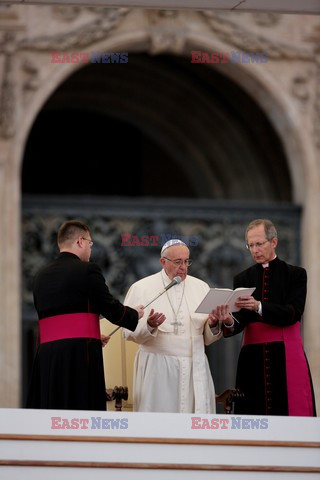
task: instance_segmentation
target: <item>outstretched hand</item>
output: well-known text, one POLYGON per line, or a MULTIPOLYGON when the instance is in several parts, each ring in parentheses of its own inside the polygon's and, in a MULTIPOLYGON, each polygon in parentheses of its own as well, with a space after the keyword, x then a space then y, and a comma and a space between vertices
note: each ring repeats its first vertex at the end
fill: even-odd
POLYGON ((148 317, 147 322, 150 327, 155 328, 162 324, 165 320, 166 318, 164 314, 163 313, 155 312, 154 313, 154 309, 151 309, 151 310, 148 317))

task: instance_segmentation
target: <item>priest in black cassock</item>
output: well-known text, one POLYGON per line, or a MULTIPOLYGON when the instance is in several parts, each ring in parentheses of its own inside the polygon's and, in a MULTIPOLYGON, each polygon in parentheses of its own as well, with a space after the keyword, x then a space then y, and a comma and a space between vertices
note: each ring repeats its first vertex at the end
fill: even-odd
POLYGON ((257 287, 252 296, 241 297, 237 305, 241 310, 234 314, 238 321, 232 329, 224 329, 224 336, 230 336, 243 331, 243 342, 238 361, 236 381, 236 387, 244 393, 244 399, 236 402, 235 413, 257 415, 316 416, 312 380, 300 333, 301 323, 305 305, 307 288, 307 274, 304 268, 287 264, 276 256, 277 232, 271 221, 266 219, 256 219, 249 224, 246 231, 246 242, 255 264, 234 277, 234 288, 243 287, 257 287))
POLYGON ((69 220, 61 226, 58 233, 58 243, 60 254, 57 259, 41 270, 36 276, 34 282, 34 304, 39 317, 39 325, 40 343, 35 357, 27 401, 27 408, 91 410, 106 410, 106 397, 99 317, 100 314, 116 325, 120 325, 130 330, 135 330, 139 319, 143 314, 142 306, 131 308, 122 304, 110 294, 99 266, 89 261, 93 244, 89 229, 84 223, 76 220, 69 220))

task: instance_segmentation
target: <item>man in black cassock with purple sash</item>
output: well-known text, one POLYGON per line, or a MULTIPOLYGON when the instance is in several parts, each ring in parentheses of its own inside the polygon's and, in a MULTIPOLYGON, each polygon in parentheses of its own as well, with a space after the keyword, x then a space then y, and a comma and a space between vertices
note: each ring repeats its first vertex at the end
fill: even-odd
POLYGON ((234 288, 243 287, 257 287, 252 296, 242 297, 236 305, 242 310, 233 314, 239 322, 231 329, 224 328, 224 336, 231 336, 243 331, 243 342, 238 361, 236 381, 236 387, 244 393, 244 399, 236 402, 235 413, 257 415, 316 416, 312 380, 300 333, 302 316, 304 311, 307 289, 307 275, 304 268, 290 265, 278 258, 275 252, 277 244, 277 232, 271 220, 257 219, 250 223, 246 231, 246 242, 255 264, 234 277, 234 288))
POLYGON ((134 331, 143 312, 142 306, 131 308, 122 304, 110 294, 99 266, 89 262, 92 244, 89 228, 78 220, 69 220, 61 226, 58 233, 58 243, 60 254, 57 259, 41 270, 36 276, 34 282, 34 302, 39 318, 40 343, 35 357, 27 402, 27 408, 91 410, 106 410, 106 396, 99 317, 100 314, 113 323, 134 331))

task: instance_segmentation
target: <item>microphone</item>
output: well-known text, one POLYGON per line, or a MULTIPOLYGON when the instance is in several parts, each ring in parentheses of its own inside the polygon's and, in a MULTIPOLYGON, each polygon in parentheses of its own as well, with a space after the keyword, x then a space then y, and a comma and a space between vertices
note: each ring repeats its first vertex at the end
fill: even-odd
MULTIPOLYGON (((173 278, 173 279, 161 292, 144 306, 143 307, 144 309, 148 306, 163 294, 172 287, 177 284, 181 283, 182 279, 180 276, 177 276, 173 278)), ((111 336, 122 327, 120 326, 119 326, 116 328, 108 335, 111 336)))
POLYGON ((175 285, 181 283, 182 279, 180 276, 175 276, 172 281, 154 298, 143 307, 144 308, 145 308, 151 304, 154 301, 158 298, 169 289, 175 285))
POLYGON ((177 277, 174 277, 170 284, 169 284, 165 287, 164 291, 166 291, 173 286, 177 284, 181 283, 182 279, 180 276, 175 276, 177 277))

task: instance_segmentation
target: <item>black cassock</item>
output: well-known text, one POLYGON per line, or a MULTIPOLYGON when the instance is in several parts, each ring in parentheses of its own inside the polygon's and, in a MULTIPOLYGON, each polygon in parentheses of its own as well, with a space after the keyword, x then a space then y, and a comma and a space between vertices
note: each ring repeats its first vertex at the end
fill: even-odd
MULTIPOLYGON (((307 286, 307 275, 305 269, 288 264, 277 257, 265 269, 261 264, 256 264, 237 275, 234 279, 234 288, 243 287, 256 287, 253 297, 262 302, 262 317, 257 313, 243 309, 234 314, 240 322, 239 326, 236 322, 233 334, 244 331, 243 342, 238 361, 236 381, 236 387, 244 393, 244 400, 237 400, 234 413, 243 414, 266 415, 284 415, 311 416, 316 415, 313 389, 311 376, 307 360, 303 348, 300 332, 300 325, 305 305, 307 286)), ((225 329, 225 336, 230 336, 229 332, 225 329)))
MULTIPOLYGON (((106 397, 101 339, 96 338, 65 338, 53 341, 48 341, 39 345, 34 362, 27 400, 27 408, 33 408, 89 410, 106 410, 106 397)), ((138 314, 136 310, 124 306, 110 294, 99 266, 90 262, 83 262, 75 254, 63 252, 59 257, 36 275, 34 282, 34 302, 39 318, 39 322, 50 317, 50 321, 54 321, 54 317, 68 314, 87 313, 100 314, 116 325, 120 325, 130 330, 134 330, 138 322, 138 314)), ((120 360, 115 358, 115 362, 120 360)))

